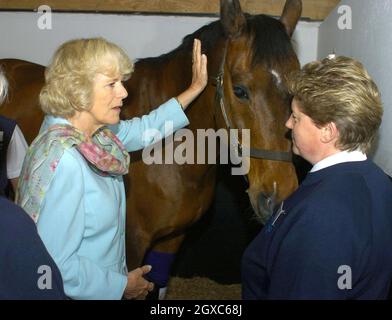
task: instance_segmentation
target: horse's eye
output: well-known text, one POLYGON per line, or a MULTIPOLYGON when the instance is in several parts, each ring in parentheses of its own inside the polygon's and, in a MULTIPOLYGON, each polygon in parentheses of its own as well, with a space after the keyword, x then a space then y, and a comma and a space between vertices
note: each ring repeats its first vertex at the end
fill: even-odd
POLYGON ((247 91, 248 90, 241 86, 233 86, 233 89, 234 93, 239 99, 244 100, 249 100, 249 96, 247 91))

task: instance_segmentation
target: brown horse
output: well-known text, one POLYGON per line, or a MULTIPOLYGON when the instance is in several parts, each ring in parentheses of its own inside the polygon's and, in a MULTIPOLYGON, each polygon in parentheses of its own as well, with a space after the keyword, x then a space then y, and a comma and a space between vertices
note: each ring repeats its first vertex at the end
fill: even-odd
MULTIPOLYGON (((124 84, 129 94, 124 104, 122 118, 130 118, 146 114, 156 106, 185 89, 191 78, 191 55, 193 38, 201 39, 204 53, 208 56, 208 72, 212 79, 205 90, 186 111, 190 122, 189 128, 194 133, 198 129, 250 129, 250 156, 245 159, 251 165, 247 177, 249 184, 248 194, 254 210, 262 215, 270 214, 275 202, 287 197, 298 185, 293 163, 287 161, 287 155, 290 151, 290 143, 286 136, 287 132, 284 125, 290 113, 290 98, 285 87, 285 75, 300 67, 291 45, 290 38, 301 15, 302 4, 300 0, 287 0, 280 20, 263 15, 252 16, 243 13, 238 0, 221 0, 221 19, 203 27, 185 38, 182 44, 171 52, 156 58, 149 58, 136 61, 134 75, 124 84)), ((200 217, 209 207, 213 198, 215 184, 216 168, 215 164, 162 164, 146 165, 141 158, 141 152, 131 153, 132 164, 128 176, 124 179, 127 186, 127 251, 128 267, 132 269, 140 265, 148 249, 153 249, 158 256, 148 256, 146 262, 154 265, 153 270, 159 271, 160 266, 168 271, 169 262, 156 261, 177 251, 183 239, 183 231, 200 217)), ((2 64, 10 83, 10 99, 2 108, 1 113, 18 121, 29 143, 37 135, 43 116, 38 105, 38 94, 44 82, 44 67, 19 60, 2 60, 2 64)), ((161 275, 151 275, 159 285, 165 285, 161 275)), ((246 145, 242 151, 246 154, 246 145)))

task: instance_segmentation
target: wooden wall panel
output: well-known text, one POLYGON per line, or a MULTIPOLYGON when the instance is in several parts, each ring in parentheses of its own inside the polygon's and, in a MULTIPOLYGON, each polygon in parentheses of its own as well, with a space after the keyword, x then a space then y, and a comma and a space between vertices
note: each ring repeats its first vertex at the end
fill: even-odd
MULTIPOLYGON (((136 13, 182 14, 215 15, 219 14, 219 0, 82 0, 44 0, 0 0, 0 10, 35 10, 44 3, 50 6, 53 11, 71 11, 94 12, 113 12, 136 13)), ((341 0, 303 0, 303 13, 302 17, 314 20, 324 20, 341 0)), ((279 16, 286 0, 241 0, 241 5, 244 11, 254 14, 263 13, 271 15, 279 16)))

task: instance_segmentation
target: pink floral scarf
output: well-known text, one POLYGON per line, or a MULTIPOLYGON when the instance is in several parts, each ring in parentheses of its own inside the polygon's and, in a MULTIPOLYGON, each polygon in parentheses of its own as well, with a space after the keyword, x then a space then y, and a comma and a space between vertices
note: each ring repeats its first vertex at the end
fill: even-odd
POLYGON ((53 178, 56 168, 65 150, 74 147, 83 155, 93 171, 102 176, 112 176, 123 175, 128 173, 130 159, 129 154, 113 132, 106 128, 102 128, 95 133, 92 139, 88 139, 83 133, 70 125, 64 124, 52 126, 46 131, 39 135, 33 142, 27 151, 19 181, 16 201, 37 223, 42 202, 53 178))

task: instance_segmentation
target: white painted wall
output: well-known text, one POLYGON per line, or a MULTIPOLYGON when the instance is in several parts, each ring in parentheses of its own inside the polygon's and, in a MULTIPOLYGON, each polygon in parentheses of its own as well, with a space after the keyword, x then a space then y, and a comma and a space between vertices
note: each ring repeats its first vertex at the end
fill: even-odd
POLYGON ((301 65, 308 63, 317 59, 318 37, 319 32, 320 22, 312 22, 300 21, 293 35, 293 44, 301 65))
POLYGON ((319 36, 318 57, 322 58, 335 49, 338 55, 343 55, 352 57, 362 62, 370 74, 377 84, 381 93, 384 107, 384 115, 377 147, 373 159, 379 165, 390 175, 392 175, 392 96, 391 84, 392 66, 391 60, 392 56, 392 0, 342 0, 334 12, 324 21, 320 27, 319 36), (348 5, 352 10, 352 30, 339 30, 337 20, 342 16, 338 13, 337 8, 342 5, 348 5))
MULTIPOLYGON (((37 25, 39 14, 32 12, 0 12, 0 58, 17 58, 47 65, 54 51, 62 43, 73 38, 102 36, 124 48, 131 58, 140 58, 154 56, 170 51, 179 45, 183 37, 217 18, 209 17, 134 15, 55 13, 52 14, 52 30, 40 30, 37 25)), ((294 35, 294 41, 300 60, 302 64, 315 59, 317 55, 317 37, 319 23, 300 22, 294 35)))

